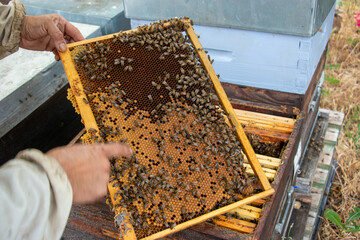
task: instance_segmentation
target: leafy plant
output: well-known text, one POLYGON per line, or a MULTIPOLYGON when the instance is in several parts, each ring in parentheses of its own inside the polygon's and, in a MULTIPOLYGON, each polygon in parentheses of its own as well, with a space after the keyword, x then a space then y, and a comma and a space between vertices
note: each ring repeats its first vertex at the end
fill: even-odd
POLYGON ((330 93, 327 91, 323 89, 322 88, 321 93, 324 97, 325 96, 329 95, 330 93))
POLYGON ((349 38, 348 40, 347 38, 347 42, 351 44, 355 47, 357 45, 358 41, 359 40, 349 38))
POLYGON ((330 83, 335 85, 339 84, 340 81, 337 79, 333 77, 326 75, 325 78, 326 81, 330 82, 330 83))
POLYGON ((357 224, 356 221, 359 220, 360 216, 360 208, 358 207, 354 207, 354 212, 350 212, 349 215, 349 216, 345 223, 342 223, 340 216, 335 211, 328 209, 325 210, 325 217, 334 224, 339 227, 342 231, 342 233, 357 232, 359 232, 360 230, 360 224, 357 224))

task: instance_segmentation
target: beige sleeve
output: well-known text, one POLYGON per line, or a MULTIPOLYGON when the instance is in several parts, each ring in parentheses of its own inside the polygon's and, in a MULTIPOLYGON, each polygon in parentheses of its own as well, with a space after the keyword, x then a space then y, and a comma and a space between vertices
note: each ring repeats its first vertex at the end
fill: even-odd
POLYGON ((18 50, 20 41, 20 35, 22 24, 26 11, 22 3, 16 0, 13 0, 7 5, 0 4, 0 59, 18 50))
POLYGON ((0 168, 0 239, 60 239, 65 228, 72 204, 72 189, 66 174, 56 160, 44 154, 37 150, 31 149, 20 152, 15 159, 9 161, 0 168))

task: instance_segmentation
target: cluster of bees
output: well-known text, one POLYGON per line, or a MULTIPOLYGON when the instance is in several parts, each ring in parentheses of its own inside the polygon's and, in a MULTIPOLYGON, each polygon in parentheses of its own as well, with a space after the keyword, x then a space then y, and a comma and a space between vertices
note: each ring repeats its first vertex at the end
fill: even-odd
MULTIPOLYGON (((226 114, 218 104, 211 79, 201 64, 199 58, 188 37, 184 32, 188 25, 181 19, 173 19, 139 27, 135 32, 117 34, 107 40, 88 44, 77 53, 74 61, 86 96, 83 101, 90 105, 100 131, 89 129, 88 136, 91 142, 104 142, 119 141, 128 143, 136 154, 130 158, 112 159, 110 184, 118 191, 112 195, 110 203, 113 209, 126 208, 131 214, 131 222, 139 239, 167 228, 174 228, 178 224, 239 200, 244 195, 249 194, 247 186, 248 179, 242 166, 243 154, 233 128, 228 125, 226 114)), ((121 228, 121 221, 116 222, 121 228)))
POLYGON ((284 143, 279 141, 273 142, 264 142, 261 136, 247 132, 246 134, 249 141, 253 148, 255 152, 255 153, 268 156, 274 157, 278 158, 280 156, 282 148, 284 143))
MULTIPOLYGON (((313 133, 313 134, 310 139, 309 145, 313 150, 313 156, 319 156, 319 155, 323 148, 324 144, 324 136, 321 135, 321 127, 322 129, 321 123, 317 123, 315 126, 313 133)), ((308 160, 311 160, 311 156, 308 156, 308 160)))

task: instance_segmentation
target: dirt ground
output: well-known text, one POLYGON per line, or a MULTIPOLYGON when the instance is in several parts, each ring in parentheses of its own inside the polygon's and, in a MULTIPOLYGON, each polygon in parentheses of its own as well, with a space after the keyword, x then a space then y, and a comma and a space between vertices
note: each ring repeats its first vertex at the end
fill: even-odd
MULTIPOLYGON (((360 207, 360 29, 355 19, 355 13, 360 13, 360 0, 343 0, 339 7, 337 15, 334 22, 334 31, 330 38, 328 49, 325 73, 326 77, 322 92, 321 107, 342 112, 346 115, 336 150, 336 158, 339 164, 336 173, 327 204, 326 208, 336 211, 340 216, 344 223, 349 216, 348 213, 353 211, 353 207, 360 207)), ((360 233, 341 233, 340 229, 326 219, 324 219, 318 235, 318 239, 360 239, 360 233)))

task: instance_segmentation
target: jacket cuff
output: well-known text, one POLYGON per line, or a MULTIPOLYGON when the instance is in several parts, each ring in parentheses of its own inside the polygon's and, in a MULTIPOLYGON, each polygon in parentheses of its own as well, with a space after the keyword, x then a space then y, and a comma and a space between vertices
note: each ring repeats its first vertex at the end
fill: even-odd
MULTIPOLYGON (((23 159, 35 163, 42 168, 47 175, 50 183, 51 189, 51 204, 53 207, 50 213, 50 218, 53 222, 58 224, 51 224, 47 230, 46 229, 48 236, 54 236, 60 232, 62 233, 65 228, 70 212, 72 205, 73 196, 72 189, 70 182, 66 174, 60 165, 55 159, 44 154, 40 151, 35 149, 30 149, 19 152, 16 158, 23 159)), ((59 238, 62 236, 60 234, 59 238)))
POLYGON ((19 48, 19 46, 21 38, 21 33, 23 21, 26 13, 26 10, 22 3, 16 0, 13 0, 12 3, 14 4, 15 8, 14 18, 11 31, 11 35, 9 39, 8 45, 6 48, 9 53, 11 53, 16 52, 19 48))

